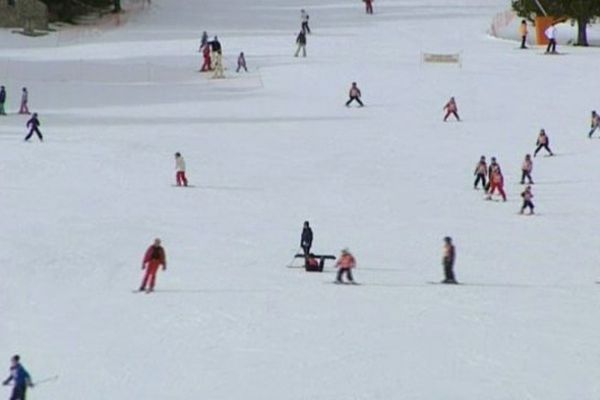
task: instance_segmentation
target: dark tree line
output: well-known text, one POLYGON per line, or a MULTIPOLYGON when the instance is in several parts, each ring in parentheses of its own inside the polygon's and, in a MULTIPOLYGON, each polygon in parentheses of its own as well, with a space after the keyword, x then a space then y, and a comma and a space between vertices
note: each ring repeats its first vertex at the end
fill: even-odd
POLYGON ((121 12, 121 0, 42 0, 48 7, 51 20, 56 20, 61 21, 72 22, 73 18, 77 16, 95 12, 110 10, 113 12, 121 12))
POLYGON ((532 19, 537 15, 543 15, 539 6, 541 5, 548 15, 558 18, 566 18, 576 21, 578 28, 578 32, 577 45, 588 46, 587 33, 587 25, 600 15, 600 0, 512 0, 512 7, 520 17, 532 19))

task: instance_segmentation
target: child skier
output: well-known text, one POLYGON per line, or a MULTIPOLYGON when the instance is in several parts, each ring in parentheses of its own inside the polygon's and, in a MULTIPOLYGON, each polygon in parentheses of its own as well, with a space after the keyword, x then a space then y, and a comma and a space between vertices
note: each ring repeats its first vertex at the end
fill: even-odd
POLYGON ((43 142, 43 137, 39 129, 40 124, 37 113, 33 113, 32 117, 27 121, 26 126, 31 129, 30 130, 28 134, 25 138, 26 139, 23 140, 28 141, 34 133, 36 133, 39 139, 39 140, 43 142))
POLYGON ((523 203, 519 214, 523 214, 525 209, 529 208, 530 212, 529 213, 530 215, 534 214, 534 205, 532 202, 532 198, 534 197, 532 193, 531 186, 528 185, 525 190, 521 194, 522 199, 523 197, 523 203))
POLYGON ((201 67, 200 72, 212 71, 212 68, 211 52, 211 48, 209 45, 205 45, 202 49, 203 59, 203 63, 201 67))
POLYGON ((0 115, 6 115, 5 109, 6 95, 6 91, 5 86, 1 86, 0 89, 0 115))
POLYGON ((344 283, 342 279, 344 273, 345 273, 349 282, 353 284, 356 282, 354 282, 351 270, 356 267, 356 261, 353 255, 350 253, 348 249, 343 249, 339 258, 336 264, 338 271, 336 279, 336 283, 344 283))
POLYGON ((476 167, 474 173, 475 178, 476 176, 474 183, 474 189, 478 189, 478 185, 481 180, 482 186, 482 188, 485 190, 486 187, 487 165, 485 156, 481 155, 479 162, 476 165, 476 167))
POLYGON ((372 7, 373 0, 363 0, 363 1, 365 4, 365 8, 366 14, 373 14, 373 5, 372 7))
POLYGON ((175 153, 176 169, 176 178, 177 186, 188 186, 188 182, 186 176, 186 166, 185 161, 181 154, 182 153, 177 152, 175 153))
POLYGON ((20 364, 20 355, 14 355, 11 359, 10 374, 8 378, 3 381, 3 385, 8 385, 13 381, 13 390, 11 395, 10 400, 26 400, 26 392, 28 387, 34 387, 30 376, 26 369, 20 364))
POLYGON ((301 11, 301 29, 305 34, 309 34, 312 32, 311 31, 308 24, 309 22, 309 16, 305 10, 303 8, 301 11))
POLYGON ((19 114, 25 114, 29 115, 30 113, 29 109, 28 108, 28 91, 26 87, 23 87, 22 90, 21 102, 20 107, 19 114))
POLYGON ((520 48, 523 49, 527 49, 526 45, 526 41, 528 33, 527 21, 523 18, 519 27, 519 34, 521 37, 521 44, 520 48))
POLYGON ((454 246, 450 237, 444 237, 444 242, 442 264, 444 268, 444 272, 445 278, 442 283, 451 284, 455 284, 459 283, 455 280, 454 269, 453 271, 456 255, 455 246, 454 246))
POLYGON ((446 110, 446 114, 443 120, 445 122, 450 115, 454 115, 454 117, 458 120, 456 121, 460 121, 460 118, 457 112, 457 105, 454 97, 451 97, 442 110, 446 110))
POLYGON ((537 147, 534 153, 534 157, 536 157, 537 153, 543 148, 548 152, 550 156, 554 155, 550 148, 549 147, 549 139, 547 135, 546 134, 544 129, 541 129, 538 138, 536 142, 537 147))
POLYGON ((307 45, 306 35, 304 31, 300 31, 296 39, 297 49, 294 55, 297 58, 299 54, 302 49, 303 57, 306 57, 306 43, 307 45))
POLYGON ((497 188, 504 201, 506 201, 506 195, 503 186, 504 182, 502 173, 499 165, 495 161, 495 159, 491 159, 494 161, 490 164, 489 173, 489 190, 487 200, 491 200, 494 193, 497 188))
POLYGON ((533 167, 533 165, 530 154, 527 154, 523 162, 522 167, 522 171, 521 184, 525 184, 525 180, 527 177, 529 185, 534 183, 532 179, 531 174, 533 167))
POLYGON ((247 69, 245 57, 243 52, 240 52, 237 62, 237 67, 236 72, 240 73, 238 72, 243 68, 247 73, 248 71, 248 69, 247 69))
POLYGON ((592 111, 591 118, 591 129, 589 132, 588 137, 591 138, 593 133, 599 128, 600 128, 600 116, 596 111, 592 111))
POLYGON ((146 270, 142 283, 138 291, 145 291, 149 293, 154 290, 156 275, 159 268, 162 265, 164 272, 166 269, 166 255, 164 249, 161 245, 161 240, 157 238, 151 246, 147 250, 144 256, 142 266, 142 270, 146 270))
POLYGON ((360 99, 362 95, 362 94, 360 90, 357 86, 357 82, 352 82, 351 89, 350 87, 349 94, 349 99, 345 104, 348 108, 353 101, 357 101, 360 107, 364 106, 363 102, 360 99))
POLYGON ((303 229, 301 235, 301 247, 303 250, 305 256, 309 253, 312 246, 313 238, 313 232, 310 226, 308 221, 304 221, 303 229))

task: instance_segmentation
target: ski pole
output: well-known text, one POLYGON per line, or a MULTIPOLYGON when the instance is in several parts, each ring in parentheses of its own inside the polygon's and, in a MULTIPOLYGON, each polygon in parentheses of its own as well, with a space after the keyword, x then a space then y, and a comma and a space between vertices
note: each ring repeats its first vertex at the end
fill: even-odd
POLYGON ((58 379, 58 375, 55 375, 50 377, 44 378, 34 382, 33 383, 34 386, 38 386, 38 385, 55 381, 58 379))

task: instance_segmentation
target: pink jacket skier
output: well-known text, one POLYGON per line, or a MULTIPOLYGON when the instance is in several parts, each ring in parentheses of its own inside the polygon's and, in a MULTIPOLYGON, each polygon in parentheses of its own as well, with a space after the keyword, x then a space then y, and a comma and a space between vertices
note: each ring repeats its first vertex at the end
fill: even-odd
POLYGON ((21 102, 20 107, 19 114, 25 114, 29 115, 30 113, 29 109, 28 108, 28 92, 26 87, 23 87, 22 90, 21 102))

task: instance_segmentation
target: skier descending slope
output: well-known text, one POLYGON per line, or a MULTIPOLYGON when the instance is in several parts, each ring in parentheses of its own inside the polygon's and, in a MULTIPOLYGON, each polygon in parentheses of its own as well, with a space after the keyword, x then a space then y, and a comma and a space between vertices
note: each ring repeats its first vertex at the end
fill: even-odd
POLYGON ((360 107, 363 107, 364 105, 360 98, 361 98, 362 94, 360 89, 358 87, 356 82, 352 82, 351 89, 350 87, 349 94, 349 100, 345 103, 346 107, 349 107, 352 102, 355 101, 359 104, 360 107))
POLYGON ((43 137, 39 129, 40 124, 37 113, 33 113, 32 117, 30 118, 26 124, 26 126, 31 129, 30 130, 28 134, 25 138, 24 140, 27 141, 32 137, 33 133, 36 133, 40 141, 43 141, 43 137))
POLYGON ((142 266, 142 270, 146 269, 146 272, 141 285, 138 291, 145 291, 148 293, 152 292, 154 289, 157 271, 162 264, 164 272, 166 269, 166 255, 164 249, 161 245, 161 240, 157 238, 151 246, 147 250, 144 256, 142 266))
POLYGON ((355 284, 352 274, 352 269, 356 267, 356 261, 353 255, 349 251, 348 249, 343 249, 336 265, 338 269, 337 277, 335 282, 339 284, 343 284, 344 282, 342 278, 345 273, 349 283, 355 284))
POLYGON ((444 118, 443 121, 446 122, 448 117, 453 114, 457 121, 460 121, 460 118, 457 112, 457 105, 454 97, 451 97, 450 99, 443 108, 443 110, 447 110, 444 118))
POLYGON ((543 148, 548 152, 550 156, 554 155, 550 148, 549 147, 549 139, 544 129, 541 129, 538 138, 536 142, 537 147, 534 153, 534 157, 536 157, 537 153, 543 148))
POLYGON ((520 214, 523 214, 526 208, 529 208, 530 212, 529 213, 530 215, 534 214, 534 205, 532 201, 533 197, 531 186, 528 185, 525 190, 521 194, 522 200, 523 198, 523 203, 521 208, 520 210, 520 214))
POLYGON ((592 111, 591 116, 591 123, 590 127, 591 129, 588 134, 588 137, 591 138, 593 134, 596 130, 600 128, 600 116, 596 111, 592 111))
POLYGON ((499 165, 494 157, 492 157, 492 162, 490 163, 488 175, 489 177, 489 189, 488 193, 487 200, 491 200, 494 193, 497 189, 505 202, 506 200, 506 195, 504 189, 504 179, 499 165))
POLYGON ((188 183, 186 175, 186 166, 185 161, 181 154, 182 153, 177 152, 175 153, 176 171, 176 178, 177 186, 188 186, 188 183))
POLYGON ((531 176, 531 173, 533 169, 533 163, 531 159, 531 155, 527 154, 523 162, 522 167, 522 171, 521 184, 525 184, 525 180, 527 177, 529 184, 533 184, 534 183, 531 176))
POLYGON ((9 385, 12 381, 13 385, 13 390, 11 395, 10 400, 26 400, 26 391, 28 387, 34 387, 29 374, 25 368, 20 364, 20 355, 16 355, 11 358, 10 376, 7 379, 3 381, 3 385, 9 385))

